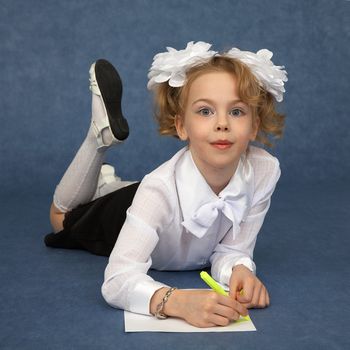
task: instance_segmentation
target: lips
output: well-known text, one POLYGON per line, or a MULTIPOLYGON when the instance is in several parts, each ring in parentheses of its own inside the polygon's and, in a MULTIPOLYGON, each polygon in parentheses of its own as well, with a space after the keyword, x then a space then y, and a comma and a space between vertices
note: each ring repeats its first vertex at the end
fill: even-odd
POLYGON ((218 140, 213 142, 212 141, 211 145, 216 148, 221 149, 227 149, 231 147, 233 143, 227 140, 218 140))

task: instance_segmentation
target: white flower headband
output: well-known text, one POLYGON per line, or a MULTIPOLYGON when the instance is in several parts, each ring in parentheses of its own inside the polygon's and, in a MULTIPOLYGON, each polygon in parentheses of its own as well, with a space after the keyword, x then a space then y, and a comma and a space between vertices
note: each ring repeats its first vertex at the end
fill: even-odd
POLYGON ((271 60, 273 53, 266 49, 262 49, 255 53, 247 51, 242 51, 237 48, 233 48, 221 56, 215 51, 208 51, 212 45, 201 41, 194 43, 193 41, 188 43, 185 49, 181 50, 177 50, 167 46, 167 52, 159 53, 153 57, 153 62, 148 75, 149 81, 147 85, 148 89, 152 89, 157 84, 169 81, 169 85, 173 87, 180 87, 184 85, 186 80, 186 71, 190 68, 196 65, 204 62, 215 56, 220 56, 231 57, 240 61, 247 65, 258 80, 262 87, 272 94, 278 103, 283 100, 284 86, 284 82, 288 81, 287 74, 283 66, 275 66, 271 60))

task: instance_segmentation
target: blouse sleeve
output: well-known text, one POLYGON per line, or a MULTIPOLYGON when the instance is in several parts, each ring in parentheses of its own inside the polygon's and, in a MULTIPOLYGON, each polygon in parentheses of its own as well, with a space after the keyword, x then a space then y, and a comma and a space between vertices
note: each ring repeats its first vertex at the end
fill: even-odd
POLYGON ((132 206, 128 209, 126 219, 110 257, 105 272, 104 282, 102 286, 102 294, 107 303, 114 307, 137 313, 150 315, 149 306, 150 300, 155 291, 165 286, 164 284, 154 281, 147 273, 152 263, 151 255, 159 240, 158 232, 164 229, 171 221, 171 215, 168 214, 173 212, 166 184, 159 180, 146 177, 141 183, 133 201, 132 206))
POLYGON ((253 258, 253 253, 257 237, 262 225, 267 212, 270 206, 271 198, 281 173, 279 163, 276 157, 272 157, 268 160, 257 162, 254 167, 255 175, 255 187, 252 205, 250 210, 246 218, 240 225, 240 229, 234 241, 231 230, 227 233, 221 242, 217 245, 211 258, 212 270, 213 277, 222 283, 228 286, 233 267, 240 264, 244 265, 256 274, 256 267, 253 258))

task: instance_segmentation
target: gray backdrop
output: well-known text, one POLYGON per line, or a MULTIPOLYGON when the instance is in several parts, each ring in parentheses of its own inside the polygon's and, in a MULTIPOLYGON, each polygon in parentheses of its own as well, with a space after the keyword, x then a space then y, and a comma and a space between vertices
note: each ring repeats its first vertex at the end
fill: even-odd
POLYGON ((1 153, 0 188, 3 193, 51 193, 74 155, 85 135, 90 121, 90 93, 88 87, 88 70, 92 62, 98 58, 107 58, 116 65, 124 81, 123 110, 129 121, 132 135, 124 145, 109 152, 108 160, 117 166, 120 176, 130 179, 138 179, 171 156, 181 145, 177 140, 158 136, 152 114, 152 98, 146 87, 148 69, 155 54, 170 46, 180 49, 189 41, 203 40, 214 44, 215 51, 236 46, 242 49, 256 51, 261 48, 267 48, 274 52, 273 62, 284 65, 289 74, 286 98, 280 109, 287 114, 287 126, 285 136, 272 151, 280 160, 283 174, 281 182, 292 183, 330 182, 347 180, 350 171, 349 104, 349 52, 350 2, 345 0, 282 1, 278 0, 202 1, 197 0, 157 1, 138 0, 134 1, 85 1, 81 0, 61 1, 9 1, 0 0, 0 83, 1 153))

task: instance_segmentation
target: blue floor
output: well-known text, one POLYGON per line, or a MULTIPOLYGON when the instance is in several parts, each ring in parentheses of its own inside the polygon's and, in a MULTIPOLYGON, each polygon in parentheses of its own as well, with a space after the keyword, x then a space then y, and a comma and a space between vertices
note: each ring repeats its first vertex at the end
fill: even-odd
MULTIPOLYGON (((137 349, 266 349, 350 349, 349 331, 350 317, 349 297, 350 283, 350 238, 350 187, 346 184, 321 183, 312 185, 294 186, 281 183, 273 197, 273 203, 258 240, 255 255, 259 276, 265 283, 271 295, 271 306, 263 310, 251 310, 251 316, 258 332, 236 333, 177 334, 173 333, 124 333, 123 313, 108 306, 102 298, 100 291, 107 259, 81 251, 50 249, 43 245, 42 240, 45 233, 49 232, 48 211, 51 196, 34 197, 29 195, 3 198, 1 205, 0 286, 0 349, 137 349)), ((185 272, 161 272, 151 271, 153 277, 181 288, 205 287, 200 279, 197 271, 185 272)))

